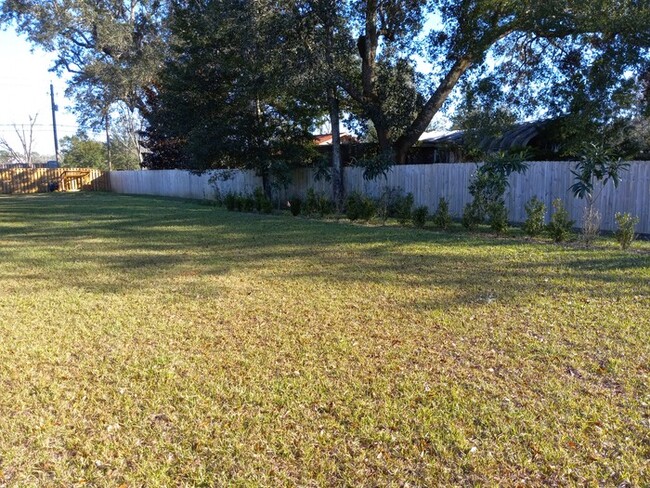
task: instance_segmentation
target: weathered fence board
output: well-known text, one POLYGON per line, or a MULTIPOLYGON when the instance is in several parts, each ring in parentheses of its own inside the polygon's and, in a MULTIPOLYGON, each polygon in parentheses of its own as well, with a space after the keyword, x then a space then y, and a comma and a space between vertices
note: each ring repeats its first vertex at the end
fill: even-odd
POLYGON ((38 193, 52 191, 76 191, 80 190, 89 191, 110 191, 110 178, 108 173, 93 169, 81 168, 38 168, 34 169, 24 168, 13 168, 11 169, 0 169, 0 193, 8 194, 15 193, 38 193))
MULTIPOLYGON (((407 165, 394 166, 388 174, 387 182, 382 178, 370 181, 363 179, 363 169, 356 167, 344 168, 344 183, 346 192, 359 191, 378 198, 387 187, 398 187, 414 194, 415 205, 425 205, 434 211, 441 196, 448 200, 451 214, 457 218, 461 216, 465 205, 472 200, 467 188, 471 177, 477 168, 476 164, 457 163, 453 164, 407 165)), ((211 199, 229 192, 249 193, 262 184, 261 179, 251 172, 243 171, 231 171, 229 180, 218 179, 210 184, 211 174, 196 175, 185 171, 168 170, 164 171, 123 171, 110 173, 112 190, 119 193, 159 195, 201 199, 211 199)), ((569 189, 574 178, 571 172, 576 163, 564 162, 530 162, 527 173, 511 175, 510 186, 505 196, 510 220, 514 222, 523 222, 526 218, 524 204, 535 195, 545 203, 550 212, 553 199, 560 197, 578 226, 581 220, 585 201, 574 198, 569 189)), ((597 206, 603 217, 601 228, 605 230, 616 230, 614 216, 616 212, 629 212, 641 218, 636 232, 650 234, 650 162, 632 162, 617 189, 611 183, 601 189, 597 199, 597 206)), ((315 180, 316 171, 309 168, 296 170, 293 175, 293 182, 279 197, 285 199, 293 195, 304 197, 309 188, 329 195, 331 191, 331 182, 315 180)))

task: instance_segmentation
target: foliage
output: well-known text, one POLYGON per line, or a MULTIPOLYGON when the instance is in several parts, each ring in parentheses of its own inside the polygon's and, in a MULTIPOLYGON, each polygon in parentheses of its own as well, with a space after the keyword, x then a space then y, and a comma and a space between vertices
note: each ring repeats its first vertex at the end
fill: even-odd
POLYGON ((228 211, 233 211, 237 210, 238 202, 238 194, 233 192, 229 192, 224 196, 223 201, 225 206, 228 211))
POLYGON ((258 189, 252 194, 245 194, 233 192, 228 192, 223 198, 223 203, 228 211, 248 212, 271 213, 273 209, 272 203, 268 200, 260 189, 258 189))
POLYGON ((414 226, 418 228, 422 228, 425 226, 429 211, 427 206, 418 206, 413 210, 412 215, 412 221, 414 226))
POLYGON ((478 205, 473 202, 465 205, 462 216, 461 222, 464 227, 469 230, 476 230, 480 224, 484 221, 484 213, 479 213, 480 209, 478 205))
POLYGON ((410 193, 404 196, 402 188, 394 188, 386 187, 382 193, 377 203, 377 206, 382 223, 385 223, 388 218, 396 218, 403 225, 409 221, 411 217, 411 211, 415 197, 410 193))
POLYGON ((575 182, 570 188, 576 197, 581 198, 587 198, 592 201, 597 199, 598 194, 594 195, 594 186, 595 182, 600 182, 604 187, 610 180, 616 188, 621 181, 621 173, 629 168, 629 164, 624 162, 619 158, 614 157, 611 150, 601 145, 593 144, 589 144, 584 147, 580 160, 572 172, 575 177, 575 182))
POLYGON ((624 251, 629 248, 635 237, 635 227, 639 222, 639 218, 635 217, 628 213, 616 213, 615 218, 618 228, 615 234, 616 240, 624 251))
POLYGON ((487 209, 487 217, 489 226, 495 233, 500 234, 506 231, 508 227, 508 218, 507 209, 504 202, 501 200, 490 204, 487 209))
POLYGON ((569 214, 560 198, 556 198, 552 203, 554 212, 551 216, 547 229, 549 233, 555 242, 564 242, 569 236, 571 234, 572 228, 575 222, 571 220, 569 214))
POLYGON ((290 211, 293 216, 298 216, 301 212, 302 202, 301 198, 295 196, 290 199, 289 198, 288 204, 290 211))
POLYGON ((525 205, 525 209, 527 217, 522 227, 525 233, 530 236, 533 237, 540 235, 545 229, 545 217, 547 209, 543 201, 542 201, 534 195, 525 205))
POLYGON ((450 227, 452 222, 452 218, 449 212, 449 203, 443 196, 439 200, 437 208, 432 217, 433 225, 437 228, 444 230, 446 230, 450 227))
POLYGON ((165 21, 169 2, 156 0, 107 0, 99 2, 90 0, 55 0, 44 2, 37 0, 5 0, 1 6, 0 23, 14 24, 18 32, 26 35, 33 44, 55 54, 56 58, 52 69, 59 74, 70 74, 66 94, 75 99, 75 111, 84 125, 103 126, 106 117, 111 115, 112 106, 121 100, 132 110, 143 107, 144 89, 152 85, 158 74, 158 69, 166 53, 166 36, 165 21))
POLYGON ((395 198, 389 207, 389 212, 391 216, 395 216, 400 224, 404 225, 409 222, 411 215, 414 202, 414 195, 410 192, 404 196, 402 194, 395 198))
POLYGON ((322 217, 322 216, 332 214, 334 211, 334 204, 326 195, 320 192, 316 192, 313 188, 308 188, 303 210, 306 215, 316 215, 322 217))
POLYGON ((272 213, 273 207, 271 200, 267 198, 262 188, 258 187, 253 193, 253 197, 255 201, 255 210, 260 213, 264 213, 268 214, 272 213))
POLYGON ((358 165, 363 168, 363 178, 366 180, 374 180, 380 177, 386 180, 389 173, 394 162, 392 154, 386 152, 382 152, 377 155, 369 157, 359 160, 358 165))
POLYGON ((469 229, 474 229, 487 219, 495 231, 500 232, 507 226, 507 214, 503 197, 509 184, 508 177, 513 173, 523 173, 528 169, 525 160, 528 156, 527 152, 511 153, 499 152, 488 156, 486 162, 480 166, 470 181, 469 191, 473 198, 472 202, 466 205, 463 215, 463 225, 469 229))
POLYGON ((369 197, 358 192, 353 192, 348 197, 346 203, 346 216, 351 221, 361 220, 368 221, 376 214, 377 209, 374 201, 369 197))
POLYGON ((500 104, 490 108, 495 114, 504 107, 511 107, 514 114, 536 115, 542 102, 554 113, 579 112, 579 93, 594 106, 605 101, 623 111, 627 104, 615 102, 635 94, 635 86, 646 69, 650 39, 638 33, 645 32, 650 12, 638 2, 626 2, 624 8, 613 0, 579 3, 556 0, 549 2, 509 2, 449 0, 434 3, 423 0, 396 0, 383 2, 343 1, 335 13, 346 23, 350 49, 358 52, 357 68, 353 71, 341 73, 341 86, 356 106, 354 112, 361 127, 372 128, 381 152, 392 151, 394 161, 404 162, 408 151, 445 104, 461 79, 476 87, 487 87, 497 94, 500 104), (416 71, 415 54, 429 65, 426 74, 416 71))
POLYGON ((104 144, 98 141, 90 139, 84 134, 63 137, 60 142, 63 167, 95 168, 104 170, 108 170, 106 149, 104 144))
POLYGON ((172 33, 171 55, 163 70, 152 108, 147 115, 150 130, 158 139, 162 136, 178 141, 184 154, 183 163, 198 171, 223 167, 234 167, 253 170, 262 178, 264 193, 271 199, 273 179, 282 186, 292 167, 310 163, 317 155, 309 130, 318 111, 301 88, 304 75, 297 64, 302 60, 286 55, 302 48, 295 34, 288 31, 295 23, 297 13, 287 5, 281 6, 265 0, 261 2, 193 2, 175 5, 170 25, 172 33))

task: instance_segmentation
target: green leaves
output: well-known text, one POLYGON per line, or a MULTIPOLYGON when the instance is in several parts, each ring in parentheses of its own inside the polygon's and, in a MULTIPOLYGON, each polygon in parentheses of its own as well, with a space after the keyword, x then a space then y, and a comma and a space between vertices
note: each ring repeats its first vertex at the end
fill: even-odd
POLYGON ((629 168, 629 164, 622 161, 622 158, 615 158, 611 150, 602 145, 590 144, 585 146, 580 160, 575 169, 571 171, 575 177, 576 181, 570 188, 576 197, 582 199, 586 198, 590 199, 594 198, 594 186, 595 182, 599 182, 605 185, 611 180, 616 188, 621 180, 621 173, 629 168))

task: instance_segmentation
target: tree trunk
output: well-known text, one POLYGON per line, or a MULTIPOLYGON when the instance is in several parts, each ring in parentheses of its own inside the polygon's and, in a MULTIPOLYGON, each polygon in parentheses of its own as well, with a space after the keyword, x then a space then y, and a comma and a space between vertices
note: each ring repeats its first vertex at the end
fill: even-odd
POLYGON ((396 160, 401 163, 405 162, 408 151, 418 140, 419 136, 424 132, 434 116, 440 109, 461 77, 472 65, 473 61, 471 57, 466 57, 459 60, 453 65, 434 93, 430 97, 411 124, 401 136, 397 140, 394 145, 396 156, 396 160))
POLYGON ((329 111, 332 134, 332 193, 336 208, 340 212, 343 206, 344 190, 343 173, 343 169, 341 153, 340 127, 339 114, 339 102, 335 88, 328 89, 328 99, 329 111))
POLYGON ((268 168, 264 168, 261 174, 262 180, 262 188, 266 197, 270 201, 272 201, 272 193, 271 180, 268 168))

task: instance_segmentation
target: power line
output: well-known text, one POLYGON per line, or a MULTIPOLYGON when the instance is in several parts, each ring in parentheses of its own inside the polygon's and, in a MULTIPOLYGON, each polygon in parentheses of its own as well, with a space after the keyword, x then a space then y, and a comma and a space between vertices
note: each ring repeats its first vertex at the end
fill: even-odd
MULTIPOLYGON (((27 128, 32 127, 32 125, 23 123, 24 124, 1 123, 0 127, 10 127, 27 128)), ((57 124, 57 127, 77 128, 81 127, 79 125, 63 124, 57 124)), ((54 124, 34 124, 33 127, 47 127, 52 128, 54 124)))

